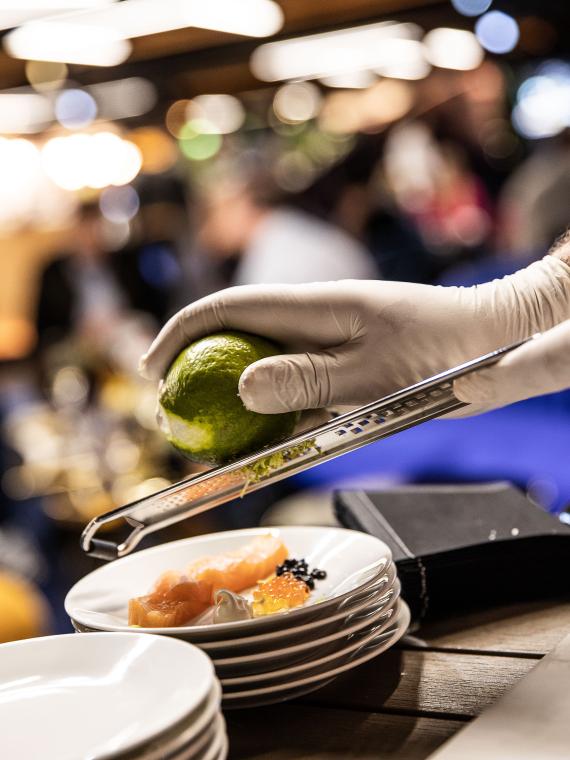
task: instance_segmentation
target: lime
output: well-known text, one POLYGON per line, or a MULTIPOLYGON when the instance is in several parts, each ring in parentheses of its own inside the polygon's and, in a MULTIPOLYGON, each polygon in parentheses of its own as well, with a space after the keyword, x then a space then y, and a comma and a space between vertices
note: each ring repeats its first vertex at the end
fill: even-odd
POLYGON ((193 461, 215 465, 225 463, 270 444, 282 440, 292 433, 299 416, 296 412, 280 414, 261 414, 247 410, 238 394, 239 379, 245 368, 257 360, 282 353, 279 346, 261 337, 241 332, 226 331, 214 334, 195 341, 185 348, 172 363, 159 390, 159 423, 169 442, 193 461))

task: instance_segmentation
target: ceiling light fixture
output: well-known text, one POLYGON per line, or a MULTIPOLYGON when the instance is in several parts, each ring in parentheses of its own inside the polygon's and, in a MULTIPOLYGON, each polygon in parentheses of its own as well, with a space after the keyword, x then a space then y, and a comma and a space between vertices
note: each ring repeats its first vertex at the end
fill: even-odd
POLYGON ((387 55, 383 48, 389 40, 398 39, 418 40, 422 33, 421 27, 411 23, 381 22, 379 23, 332 32, 295 38, 261 45, 254 52, 250 61, 250 66, 255 76, 262 81, 271 81, 318 78, 360 71, 373 70, 387 63, 387 55))
POLYGON ((27 23, 9 33, 4 39, 4 48, 12 57, 30 60, 50 61, 97 66, 113 66, 122 63, 131 53, 131 44, 113 29, 66 21, 54 21, 46 20, 27 23))
POLYGON ((475 35, 469 31, 452 28, 437 28, 427 33, 423 41, 428 61, 435 66, 442 68, 460 70, 469 70, 477 68, 482 62, 484 57, 484 52, 475 35))

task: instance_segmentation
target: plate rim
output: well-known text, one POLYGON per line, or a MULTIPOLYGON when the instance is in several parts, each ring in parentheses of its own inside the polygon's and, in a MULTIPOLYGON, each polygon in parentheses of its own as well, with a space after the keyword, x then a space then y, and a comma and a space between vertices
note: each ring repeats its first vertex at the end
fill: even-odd
MULTIPOLYGON (((208 542, 215 538, 240 536, 277 535, 282 532, 301 532, 310 531, 324 533, 351 534, 365 541, 376 544, 382 549, 382 554, 377 561, 362 568, 358 572, 363 573, 384 563, 380 571, 363 583, 340 595, 326 599, 318 604, 320 609, 333 603, 342 601, 359 588, 363 587, 383 571, 393 560, 390 548, 382 540, 361 531, 339 527, 319 526, 271 526, 223 531, 180 539, 144 549, 97 568, 84 576, 71 587, 64 600, 64 607, 67 615, 82 625, 91 626, 81 620, 82 607, 72 607, 71 599, 78 588, 88 579, 105 572, 108 568, 140 561, 139 557, 163 553, 169 547, 191 543, 194 545, 208 542)), ((180 634, 203 636, 207 642, 207 635, 212 633, 229 634, 250 628, 262 629, 277 619, 275 614, 258 618, 217 624, 154 628, 137 628, 136 632, 154 634, 160 630, 160 635, 176 637, 180 634)), ((282 613, 277 613, 280 619, 287 620, 300 618, 318 605, 314 604, 296 608, 282 613)), ((97 630, 101 632, 122 632, 133 631, 128 624, 114 626, 103 624, 97 630)))
MULTIPOLYGON (((391 624, 397 624, 401 611, 399 604, 397 599, 395 605, 384 612, 390 612, 389 618, 374 629, 367 632, 360 641, 353 643, 320 658, 307 662, 300 663, 289 667, 278 669, 255 675, 228 679, 220 678, 222 689, 226 686, 241 685, 237 682, 247 681, 242 685, 255 684, 255 680, 262 681, 264 678, 270 680, 273 676, 277 677, 286 675, 290 671, 295 671, 290 675, 295 675, 298 671, 309 670, 313 667, 317 667, 337 658, 352 652, 358 650, 359 646, 366 646, 366 644, 383 634, 391 633, 390 628, 391 624)), ((364 628, 355 633, 364 633, 366 630, 366 625, 364 628)))
MULTIPOLYGON (((397 586, 396 590, 392 597, 388 600, 386 605, 376 611, 374 616, 358 626, 349 626, 326 636, 289 647, 283 647, 277 650, 270 650, 255 655, 256 659, 266 659, 270 662, 271 656, 280 655, 288 653, 298 653, 319 646, 330 643, 345 636, 363 629, 369 624, 371 619, 374 620, 377 614, 379 620, 381 615, 394 607, 401 595, 401 585, 397 576, 395 581, 389 590, 397 586)), ((222 666, 222 667, 242 664, 243 661, 251 657, 251 655, 242 655, 241 657, 225 658, 219 658, 211 657, 215 667, 222 666)), ((363 612, 366 607, 352 612, 363 612)), ((367 607, 370 603, 370 600, 368 600, 367 607)))
POLYGON ((233 702, 249 697, 260 697, 278 694, 280 690, 299 687, 324 680, 331 679, 368 661, 390 648, 405 634, 410 625, 411 615, 408 605, 401 599, 403 623, 395 631, 393 636, 361 657, 336 668, 321 674, 285 684, 281 684, 277 686, 254 689, 222 695, 222 708, 225 701, 228 706, 233 702))
POLYGON ((177 727, 173 727, 170 731, 151 740, 154 744, 159 742, 161 746, 149 748, 143 745, 128 752, 144 752, 144 760, 163 760, 165 753, 169 755, 186 749, 200 733, 205 732, 216 720, 217 715, 221 714, 221 705, 222 689, 219 681, 216 676, 211 690, 206 698, 206 703, 203 711, 196 721, 178 731, 172 737, 169 733, 177 727), (180 747, 180 741, 185 743, 180 747))
MULTIPOLYGON (((166 732, 175 724, 192 714, 207 698, 216 679, 214 668, 211 658, 196 646, 182 640, 154 635, 154 644, 158 646, 165 646, 156 640, 170 641, 166 646, 177 648, 180 654, 186 651, 181 646, 190 644, 193 656, 201 660, 206 668, 208 676, 194 706, 184 708, 184 711, 173 720, 171 715, 160 724, 147 733, 143 730, 139 736, 133 738, 125 745, 101 752, 98 756, 98 760, 110 760, 120 754, 125 754, 133 752, 166 732)), ((108 641, 110 636, 114 639, 119 640, 117 636, 124 643, 126 633, 135 641, 148 641, 148 635, 133 631, 123 633, 105 632, 94 631, 78 637, 75 633, 57 634, 28 638, 0 644, 0 658, 2 653, 17 649, 30 649, 39 644, 50 646, 57 643, 65 647, 65 640, 79 641, 83 639, 83 643, 76 646, 90 646, 87 642, 91 640, 103 641, 102 636, 108 641)), ((173 661, 177 662, 177 657, 173 656, 173 661)), ((93 657, 93 662, 98 658, 93 657)))
MULTIPOLYGON (((261 641, 265 643, 287 637, 290 633, 306 633, 332 622, 342 620, 343 616, 347 616, 364 607, 358 607, 354 609, 349 606, 331 616, 327 616, 299 625, 258 634, 247 637, 240 637, 236 639, 230 639, 198 642, 200 647, 204 647, 204 651, 208 653, 218 648, 236 648, 244 644, 253 646, 261 641)), ((393 587, 398 579, 395 565, 391 563, 388 570, 392 568, 391 573, 393 577, 389 580, 389 585, 376 591, 385 593, 393 587)), ((382 576, 378 576, 369 582, 366 586, 362 587, 362 592, 369 586, 371 586, 382 576)), ((369 597, 362 605, 367 605, 370 601, 369 597)))
MULTIPOLYGON (((209 642, 205 641, 193 642, 188 638, 181 638, 181 640, 193 643, 201 649, 214 661, 219 662, 214 650, 226 648, 231 651, 247 646, 254 646, 258 643, 266 644, 276 640, 281 647, 291 634, 297 635, 301 633, 308 634, 333 622, 338 622, 355 614, 363 611, 370 605, 385 595, 398 583, 398 593, 401 593, 401 585, 393 562, 390 567, 392 577, 389 581, 389 585, 376 589, 363 601, 358 602, 354 607, 349 606, 329 617, 324 617, 301 625, 260 634, 253 636, 209 642)), ((106 632, 84 626, 74 619, 70 618, 76 633, 99 632, 106 632)), ((223 662, 224 665, 238 664, 244 657, 251 657, 251 652, 227 658, 219 658, 225 660, 232 660, 232 662, 223 662)), ((260 653, 256 656, 271 654, 276 650, 268 650, 260 653)), ((306 647, 310 648, 311 642, 305 642, 306 647)), ((168 634, 163 635, 178 638, 168 634)), ((302 646, 298 643, 295 647, 302 646)))

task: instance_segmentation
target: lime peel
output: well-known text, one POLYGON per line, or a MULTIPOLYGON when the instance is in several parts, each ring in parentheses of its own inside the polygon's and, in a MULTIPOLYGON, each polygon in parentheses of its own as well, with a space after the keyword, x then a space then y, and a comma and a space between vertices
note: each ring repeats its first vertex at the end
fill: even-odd
POLYGON ((193 461, 213 465, 226 464, 239 458, 285 439, 291 435, 299 418, 299 412, 287 412, 279 414, 261 414, 247 410, 239 395, 239 382, 244 369, 259 360, 280 354, 282 350, 280 346, 259 336, 237 331, 226 331, 207 336, 191 343, 173 361, 159 389, 159 422, 170 443, 193 461))
POLYGON ((259 482, 270 476, 272 472, 279 468, 285 463, 294 460, 312 450, 320 452, 320 448, 316 445, 316 438, 312 438, 304 442, 281 451, 276 452, 265 457, 249 465, 243 467, 239 470, 246 478, 240 497, 243 497, 250 484, 259 482))

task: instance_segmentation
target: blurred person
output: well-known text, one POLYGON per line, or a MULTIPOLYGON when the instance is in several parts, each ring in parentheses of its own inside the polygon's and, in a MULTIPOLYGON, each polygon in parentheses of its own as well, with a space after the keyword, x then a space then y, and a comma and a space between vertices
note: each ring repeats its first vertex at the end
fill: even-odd
POLYGON ((346 156, 324 172, 306 189, 289 200, 295 205, 337 225, 361 242, 369 252, 383 279, 417 282, 428 282, 432 280, 433 257, 416 230, 413 220, 403 214, 388 190, 382 165, 389 131, 379 134, 359 135, 354 146, 346 156))
POLYGON ((460 259, 472 258, 481 252, 492 231, 492 216, 490 199, 481 180, 471 169, 464 149, 454 142, 437 140, 426 123, 416 121, 397 126, 388 137, 383 165, 388 186, 394 194, 395 201, 406 215, 414 222, 427 246, 434 252, 440 270, 460 259))
POLYGON ((97 203, 88 203, 80 207, 69 250, 58 255, 48 263, 41 275, 36 316, 36 326, 40 348, 61 341, 77 333, 87 338, 108 333, 127 308, 149 310, 158 318, 164 317, 164 309, 158 307, 141 275, 136 261, 129 255, 122 256, 109 250, 105 237, 102 217, 97 203))
POLYGON ((336 226, 300 210, 280 204, 272 195, 271 189, 261 180, 240 181, 232 178, 218 183, 208 191, 205 200, 203 217, 199 231, 199 243, 221 260, 236 257, 237 265, 232 280, 234 284, 300 283, 318 280, 363 279, 378 277, 378 271, 369 253, 358 241, 336 226))
POLYGON ((144 206, 134 239, 120 251, 111 250, 105 228, 105 221, 96 202, 82 204, 69 243, 69 249, 55 256, 41 273, 36 313, 37 353, 41 355, 53 345, 75 339, 87 347, 106 353, 120 338, 120 330, 124 328, 135 340, 138 333, 152 334, 154 325, 163 322, 170 312, 173 287, 180 280, 180 268, 176 257, 152 223, 160 214, 150 214, 144 206))
POLYGON ((523 163, 514 171, 504 187, 500 200, 500 234, 499 245, 517 259, 541 256, 547 249, 551 240, 559 236, 566 228, 568 221, 568 199, 570 195, 570 128, 555 139, 540 143, 523 163))
POLYGON ((446 287, 397 282, 352 281, 290 285, 231 288, 201 300, 183 309, 166 324, 141 361, 140 368, 147 378, 160 379, 172 359, 185 344, 197 338, 222 329, 235 329, 258 333, 292 348, 292 352, 254 362, 242 373, 238 390, 246 408, 259 413, 279 413, 293 410, 316 409, 338 404, 362 405, 487 352, 543 331, 543 336, 513 351, 496 365, 456 381, 453 388, 460 399, 471 405, 466 411, 472 413, 570 387, 570 236, 566 236, 545 258, 505 278, 470 288, 446 287))

